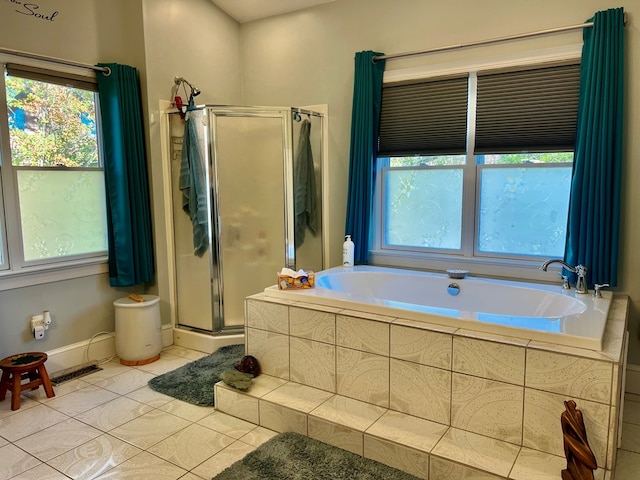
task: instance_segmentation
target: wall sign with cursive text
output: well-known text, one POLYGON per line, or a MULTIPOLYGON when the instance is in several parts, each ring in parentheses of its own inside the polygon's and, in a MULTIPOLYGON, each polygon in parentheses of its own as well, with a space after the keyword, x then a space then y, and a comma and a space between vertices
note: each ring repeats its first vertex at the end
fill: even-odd
POLYGON ((11 5, 16 13, 43 21, 53 22, 59 14, 59 11, 43 10, 38 3, 30 2, 25 2, 18 0, 5 0, 5 2, 11 5))

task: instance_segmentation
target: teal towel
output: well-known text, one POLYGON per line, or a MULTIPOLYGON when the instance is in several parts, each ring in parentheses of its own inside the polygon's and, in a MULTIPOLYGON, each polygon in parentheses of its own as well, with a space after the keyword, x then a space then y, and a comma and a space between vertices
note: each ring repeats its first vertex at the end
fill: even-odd
POLYGON ((204 167, 198 138, 196 122, 188 112, 185 123, 179 181, 179 187, 182 192, 182 208, 189 216, 192 221, 194 254, 201 258, 207 250, 209 242, 208 231, 207 192, 205 182, 204 167))
POLYGON ((304 120, 301 125, 298 146, 296 156, 294 160, 294 203, 295 231, 294 244, 297 249, 304 241, 307 227, 315 237, 318 230, 317 201, 317 197, 314 164, 311 146, 310 135, 311 124, 309 120, 304 120))

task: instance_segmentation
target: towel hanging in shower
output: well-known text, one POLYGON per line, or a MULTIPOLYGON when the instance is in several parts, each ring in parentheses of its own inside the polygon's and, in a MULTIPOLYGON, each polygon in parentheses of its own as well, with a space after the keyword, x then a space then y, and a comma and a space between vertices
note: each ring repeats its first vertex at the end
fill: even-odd
POLYGON ((310 132, 311 124, 309 120, 304 120, 301 125, 297 152, 294 161, 294 199, 295 233, 294 242, 296 249, 304 242, 307 226, 311 232, 315 236, 318 230, 318 225, 316 199, 317 197, 314 164, 312 153, 310 137, 310 132))
POLYGON ((186 115, 179 180, 179 187, 182 192, 182 208, 190 217, 193 230, 193 243, 195 255, 202 257, 208 248, 208 224, 207 203, 204 168, 200 152, 196 121, 192 116, 191 112, 186 115))

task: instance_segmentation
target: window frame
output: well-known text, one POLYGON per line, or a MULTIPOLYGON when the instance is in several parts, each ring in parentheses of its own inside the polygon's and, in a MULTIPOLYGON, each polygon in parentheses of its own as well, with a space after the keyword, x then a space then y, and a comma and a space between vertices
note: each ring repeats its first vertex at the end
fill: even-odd
MULTIPOLYGON (((540 257, 508 256, 499 256, 477 252, 476 235, 479 220, 476 213, 476 207, 480 194, 479 189, 480 173, 472 148, 467 147, 463 184, 461 250, 454 253, 423 249, 389 248, 384 245, 384 226, 382 221, 384 196, 381 165, 376 162, 372 224, 370 232, 370 252, 369 263, 376 265, 442 271, 452 267, 469 269, 473 274, 549 282, 554 280, 548 273, 539 271, 540 257)), ((432 66, 402 69, 384 73, 384 83, 443 77, 469 72, 469 100, 468 109, 467 146, 472 145, 475 138, 475 125, 468 119, 475 118, 477 86, 477 75, 478 71, 542 66, 560 62, 580 61, 582 44, 575 44, 554 48, 527 52, 520 54, 451 63, 436 64, 432 66)), ((549 268, 555 271, 561 269, 549 268)))
MULTIPOLYGON (((0 82, 0 228, 2 255, 4 262, 0 264, 0 291, 34 285, 100 274, 108 272, 107 252, 97 252, 84 255, 73 255, 55 258, 25 261, 23 247, 17 181, 18 170, 35 168, 11 166, 11 155, 5 77, 6 64, 15 64, 51 70, 63 75, 67 74, 73 77, 81 76, 92 82, 96 74, 80 68, 62 66, 41 60, 24 59, 13 55, 0 54, 0 64, 2 71, 0 82)), ((100 160, 100 168, 41 167, 51 170, 79 170, 104 171, 100 133, 98 134, 98 153, 100 160)), ((100 132, 99 105, 96 95, 96 130, 100 132)))

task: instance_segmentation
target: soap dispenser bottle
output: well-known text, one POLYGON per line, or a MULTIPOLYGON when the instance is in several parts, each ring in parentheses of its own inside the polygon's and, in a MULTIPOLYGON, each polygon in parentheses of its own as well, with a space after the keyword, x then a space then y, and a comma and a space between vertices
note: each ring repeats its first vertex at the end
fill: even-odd
POLYGON ((343 244, 343 267, 354 267, 354 247, 355 247, 354 243, 351 239, 351 235, 345 235, 345 241, 343 244))

